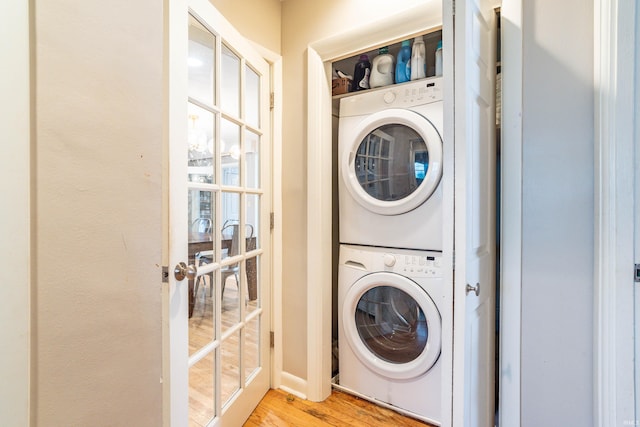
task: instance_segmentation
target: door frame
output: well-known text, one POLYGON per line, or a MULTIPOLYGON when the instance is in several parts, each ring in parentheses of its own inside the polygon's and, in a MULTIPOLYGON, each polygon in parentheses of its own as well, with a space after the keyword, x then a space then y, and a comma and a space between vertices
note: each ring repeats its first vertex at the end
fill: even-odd
MULTIPOLYGON (((381 45, 390 41, 406 39, 442 25, 442 5, 437 2, 426 2, 382 19, 312 43, 307 47, 307 193, 316 197, 307 197, 307 364, 306 398, 313 401, 321 401, 327 398, 331 392, 332 290, 332 173, 332 143, 331 62, 365 50, 374 45, 381 45)), ((453 158, 445 159, 442 167, 452 171, 453 158)), ((443 370, 451 370, 451 361, 444 358, 443 370)), ((443 347, 452 347, 452 340, 443 337, 443 347)), ((451 313, 443 313, 443 323, 452 320, 451 313)), ((445 133, 452 134, 452 126, 448 130, 445 112, 445 133)), ((450 384, 447 384, 443 392, 450 392, 450 384)), ((452 4, 452 0, 443 0, 443 4, 452 4)), ((452 91, 451 83, 444 91, 452 91)), ((452 216, 453 203, 444 203, 450 206, 452 216)), ((452 61, 447 68, 452 70, 452 61)), ((452 270, 445 265, 443 270, 452 270)), ((445 52, 445 65, 448 57, 445 52)))
POLYGON ((500 292, 498 367, 499 394, 498 399, 499 425, 512 426, 521 425, 521 318, 522 302, 521 298, 522 272, 522 205, 523 197, 522 184, 523 178, 522 152, 523 148, 522 129, 523 31, 522 0, 503 0, 500 11, 501 27, 502 112, 501 125, 501 151, 500 226, 500 270, 496 272, 499 276, 500 292))
POLYGON ((637 114, 635 110, 638 70, 633 71, 637 63, 636 36, 639 9, 633 1, 594 0, 594 90, 595 199, 594 286, 594 425, 603 426, 622 425, 624 421, 637 421, 635 387, 634 362, 635 345, 634 332, 634 291, 637 286, 633 282, 634 248, 634 207, 635 203, 634 180, 634 150, 637 114))
POLYGON ((283 71, 282 56, 258 44, 251 42, 252 46, 270 65, 272 104, 270 119, 271 123, 271 174, 272 178, 271 187, 271 209, 273 216, 271 235, 271 320, 271 330, 273 334, 273 344, 271 350, 271 382, 272 388, 279 388, 282 383, 283 361, 282 332, 283 325, 282 290, 282 274, 283 270, 282 251, 282 140, 282 117, 283 71))
POLYGON ((9 425, 30 425, 31 398, 31 336, 32 244, 31 230, 35 223, 32 201, 32 175, 34 166, 32 132, 33 123, 32 112, 34 108, 31 89, 33 83, 32 79, 31 54, 34 27, 31 2, 23 0, 5 3, 0 4, 0 32, 4 40, 12 40, 0 53, 1 62, 10 66, 4 67, 0 81, 0 93, 4 94, 0 108, 3 113, 0 117, 0 138, 3 148, 3 155, 0 159, 0 192, 5 200, 11 200, 11 205, 2 209, 0 215, 0 235, 5 237, 0 244, 0 251, 3 265, 0 279, 9 286, 0 286, 0 300, 3 307, 0 311, 0 341, 10 344, 12 351, 4 355, 0 371, 3 385, 0 389, 0 411, 9 425))
MULTIPOLYGON (((434 12, 434 3, 420 5, 383 19, 310 44, 307 51, 307 112, 307 194, 316 194, 307 202, 307 323, 307 377, 307 399, 322 400, 330 394, 331 294, 331 257, 332 243, 330 238, 332 217, 331 200, 331 92, 328 87, 331 77, 330 61, 340 59, 373 46, 421 32, 433 26, 424 19, 434 12)), ((502 182, 513 184, 502 189, 502 227, 510 226, 510 239, 505 242, 510 250, 502 250, 504 264, 506 252, 511 262, 509 269, 501 268, 502 280, 510 280, 512 290, 507 301, 503 299, 501 319, 511 322, 508 331, 501 329, 500 361, 509 366, 508 399, 504 398, 499 402, 503 425, 518 425, 520 421, 520 306, 522 239, 522 115, 522 0, 502 0, 502 16, 510 16, 515 25, 509 29, 509 43, 503 41, 502 64, 511 63, 511 74, 503 77, 503 102, 514 107, 503 118, 503 137, 511 138, 512 150, 502 152, 502 182), (509 411, 505 410, 505 402, 509 403, 509 411), (505 200, 512 202, 507 208, 505 200)), ((454 0, 442 0, 442 20, 436 25, 442 25, 443 35, 453 46, 453 20, 454 0)), ((453 105, 445 105, 445 134, 453 135, 453 105)), ((450 401, 443 412, 442 425, 450 425, 452 421, 450 401)), ((453 54, 444 52, 444 69, 453 70, 453 54)), ((445 84, 445 95, 453 99, 453 79, 449 78, 445 84)), ((443 361, 443 372, 452 372, 453 359, 445 357, 443 361)), ((442 346, 452 352, 453 340, 444 333, 442 346)), ((443 395, 453 395, 453 383, 446 382, 442 388, 443 395)), ((453 156, 444 158, 444 170, 453 170, 453 156)), ((444 203, 446 215, 453 216, 453 200, 444 203)), ((442 322, 452 324, 454 314, 444 312, 442 322)), ((444 239, 449 241, 444 249, 453 252, 453 239, 444 239)), ((450 263, 446 280, 453 281, 450 263)), ((451 195, 454 181, 450 178, 448 191, 451 195)))

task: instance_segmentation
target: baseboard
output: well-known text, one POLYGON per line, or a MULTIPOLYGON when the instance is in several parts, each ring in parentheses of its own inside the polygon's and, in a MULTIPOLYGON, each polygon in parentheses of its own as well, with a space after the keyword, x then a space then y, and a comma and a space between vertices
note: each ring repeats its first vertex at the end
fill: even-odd
POLYGON ((306 399, 307 381, 303 379, 291 374, 286 372, 281 372, 281 382, 279 388, 298 397, 302 399, 306 399))

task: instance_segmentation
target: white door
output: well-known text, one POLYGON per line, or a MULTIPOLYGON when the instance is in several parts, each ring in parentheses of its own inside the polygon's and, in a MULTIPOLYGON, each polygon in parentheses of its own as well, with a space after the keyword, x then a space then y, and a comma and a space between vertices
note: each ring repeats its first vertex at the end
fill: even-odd
POLYGON ((169 1, 168 87, 169 91, 168 192, 168 247, 169 283, 166 304, 165 378, 169 380, 165 394, 166 424, 173 426, 241 426, 270 387, 269 339, 270 309, 270 230, 269 226, 270 198, 270 168, 269 65, 207 0, 169 1))
POLYGON ((455 153, 455 243, 454 324, 454 385, 453 426, 485 427, 494 425, 495 284, 495 113, 495 85, 496 19, 492 1, 484 0, 456 1, 455 22, 455 114, 454 119, 455 153))

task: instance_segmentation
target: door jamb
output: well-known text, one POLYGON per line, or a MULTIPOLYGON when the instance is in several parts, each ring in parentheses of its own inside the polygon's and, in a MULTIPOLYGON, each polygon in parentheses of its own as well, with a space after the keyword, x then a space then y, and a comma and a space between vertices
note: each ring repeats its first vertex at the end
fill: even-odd
POLYGON ((4 285, 0 290, 0 299, 4 307, 0 310, 0 340, 11 346, 12 351, 5 353, 0 371, 3 385, 0 389, 0 412, 8 425, 30 425, 35 406, 31 398, 36 393, 32 383, 36 383, 34 358, 31 351, 35 342, 31 312, 37 308, 31 301, 35 297, 33 248, 36 240, 35 193, 35 103, 34 96, 35 70, 32 63, 34 53, 35 25, 33 2, 22 0, 0 5, 0 31, 4 39, 11 40, 10 47, 0 50, 0 61, 5 65, 0 82, 0 93, 4 94, 0 109, 4 113, 0 118, 0 137, 4 153, 0 161, 0 192, 7 201, 11 201, 0 215, 0 235, 4 236, 0 248, 2 256, 2 273, 0 279, 4 285))
POLYGON ((499 354, 498 377, 499 385, 498 410, 501 426, 521 425, 521 326, 522 242, 522 202, 523 198, 522 183, 522 151, 523 147, 522 126, 523 32, 522 0, 503 0, 500 11, 501 18, 501 65, 502 75, 501 166, 500 246, 500 275, 501 299, 499 318, 499 354))
POLYGON ((634 72, 637 7, 635 3, 612 0, 595 0, 594 5, 594 87, 595 200, 594 345, 594 417, 597 426, 622 425, 624 421, 637 420, 635 405, 634 375, 628 374, 635 371, 634 360, 634 286, 633 280, 634 236, 628 231, 634 229, 634 172, 635 90, 625 89, 631 87, 637 90, 634 72))
POLYGON ((270 89, 273 99, 271 114, 271 174, 272 178, 271 187, 271 211, 273 215, 273 223, 271 233, 271 249, 272 253, 271 260, 271 330, 273 334, 273 344, 271 350, 271 382, 272 388, 279 388, 282 384, 283 358, 282 333, 283 328, 282 287, 282 273, 283 269, 282 256, 282 117, 283 73, 282 56, 256 43, 252 43, 253 47, 270 64, 270 89))

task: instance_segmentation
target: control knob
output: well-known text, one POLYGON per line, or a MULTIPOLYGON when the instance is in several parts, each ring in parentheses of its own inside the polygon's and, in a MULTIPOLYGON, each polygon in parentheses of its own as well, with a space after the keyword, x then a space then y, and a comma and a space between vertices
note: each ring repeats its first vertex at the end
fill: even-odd
POLYGON ((395 100, 396 96, 394 92, 390 91, 384 93, 383 98, 384 102, 388 104, 392 103, 395 100))
POLYGON ((388 267, 392 267, 395 265, 396 261, 396 259, 394 255, 390 254, 384 254, 383 260, 384 258, 384 265, 388 267))

